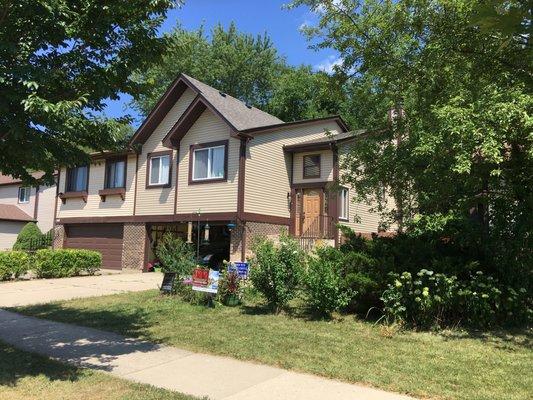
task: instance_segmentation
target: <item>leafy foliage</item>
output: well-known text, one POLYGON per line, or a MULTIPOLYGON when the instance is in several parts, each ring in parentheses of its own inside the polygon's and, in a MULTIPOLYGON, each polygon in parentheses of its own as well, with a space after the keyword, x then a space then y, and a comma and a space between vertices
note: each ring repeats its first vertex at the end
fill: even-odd
POLYGON ((0 281, 15 278, 15 279, 24 274, 28 271, 30 262, 30 256, 26 252, 20 251, 2 251, 0 254, 0 281))
POLYGON ((195 255, 193 250, 190 245, 181 238, 173 235, 171 232, 166 232, 159 242, 155 250, 156 255, 160 261, 164 272, 173 272, 177 274, 176 281, 181 282, 186 277, 191 275, 193 270, 196 265, 195 255))
POLYGON ((342 310, 346 308, 354 294, 351 288, 346 287, 346 282, 341 274, 343 269, 342 258, 330 256, 331 248, 325 247, 320 247, 315 250, 315 254, 309 257, 307 268, 304 278, 305 286, 305 293, 310 308, 314 311, 329 316, 332 312, 342 310))
POLYGON ((301 281, 302 269, 304 261, 304 256, 296 241, 283 234, 278 245, 274 244, 272 240, 261 238, 257 239, 253 246, 254 255, 250 260, 250 279, 254 286, 260 293, 264 295, 270 307, 279 313, 286 304, 297 295, 297 288, 301 281))
POLYGON ((0 163, 3 173, 35 183, 30 171, 40 170, 47 172, 43 180, 52 183, 54 170, 60 164, 72 165, 88 160, 86 149, 103 150, 116 148, 120 143, 115 134, 127 120, 108 120, 99 116, 107 98, 117 99, 120 93, 133 93, 136 84, 128 78, 134 69, 145 69, 147 65, 160 57, 166 41, 157 37, 157 30, 168 9, 179 3, 175 0, 141 0, 102 2, 45 0, 39 1, 21 0, 2 2, 0 9, 0 106, 0 163))
POLYGON ((38 244, 43 244, 43 247, 46 247, 42 239, 43 235, 41 231, 37 225, 33 222, 29 222, 23 227, 17 236, 16 241, 13 246, 13 250, 34 250, 40 248, 38 244))
POLYGON ((309 66, 293 67, 287 65, 283 57, 279 55, 268 34, 254 36, 240 32, 232 23, 226 30, 219 24, 207 35, 202 27, 195 31, 187 31, 180 27, 165 35, 168 45, 161 62, 154 62, 150 68, 136 72, 133 79, 140 85, 135 95, 133 104, 143 115, 147 115, 172 81, 181 73, 185 73, 241 100, 273 114, 286 121, 322 116, 338 113, 340 94, 336 91, 341 88, 334 79, 325 73, 314 73, 309 66))
POLYGON ((82 249, 59 249, 55 250, 49 249, 42 249, 37 251, 33 257, 33 265, 32 270, 36 273, 39 278, 59 278, 77 276, 83 274, 93 275, 101 268, 102 258, 100 252, 82 249))

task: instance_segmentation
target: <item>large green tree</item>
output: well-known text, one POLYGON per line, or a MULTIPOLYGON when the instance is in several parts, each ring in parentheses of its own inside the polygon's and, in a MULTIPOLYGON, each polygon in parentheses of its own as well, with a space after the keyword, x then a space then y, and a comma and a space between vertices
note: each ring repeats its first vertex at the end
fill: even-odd
MULTIPOLYGON (((384 212, 383 186, 389 187, 396 200, 396 208, 386 216, 401 227, 413 226, 463 240, 479 250, 486 263, 502 267, 517 260, 530 260, 533 231, 533 142, 532 95, 531 11, 524 13, 519 21, 513 16, 512 29, 480 26, 480 1, 464 0, 431 1, 427 0, 382 1, 378 0, 297 0, 294 5, 306 4, 319 14, 319 25, 307 29, 307 34, 318 42, 317 47, 335 48, 342 56, 344 75, 350 75, 348 88, 360 97, 347 100, 355 109, 351 112, 364 122, 375 122, 370 128, 386 128, 361 138, 348 157, 346 165, 352 172, 347 181, 354 186, 360 198, 379 201, 384 212), (397 105, 402 110, 389 126, 385 122, 388 108, 397 105)), ((515 8, 510 6, 499 9, 501 16, 515 8)))
POLYGON ((164 36, 169 44, 162 60, 152 64, 150 68, 135 73, 133 79, 139 83, 139 90, 134 96, 133 106, 143 115, 147 115, 172 81, 181 73, 185 73, 220 90, 288 121, 337 113, 341 97, 338 92, 340 86, 334 78, 322 72, 315 72, 308 66, 293 67, 287 64, 285 60, 278 52, 268 34, 254 36, 239 31, 233 23, 226 29, 220 25, 214 27, 208 35, 203 28, 191 31, 178 27, 164 36))
POLYGON ((118 0, 114 1, 94 0, 2 0, 0 4, 0 121, 0 171, 32 182, 31 170, 41 170, 46 172, 45 180, 51 181, 54 169, 60 164, 72 165, 87 160, 86 149, 109 149, 117 145, 116 132, 120 135, 122 121, 104 119, 100 115, 106 99, 116 99, 120 92, 131 93, 136 85, 128 78, 133 70, 145 68, 158 57, 165 47, 164 39, 157 38, 157 30, 167 10, 177 4, 178 0, 118 0))

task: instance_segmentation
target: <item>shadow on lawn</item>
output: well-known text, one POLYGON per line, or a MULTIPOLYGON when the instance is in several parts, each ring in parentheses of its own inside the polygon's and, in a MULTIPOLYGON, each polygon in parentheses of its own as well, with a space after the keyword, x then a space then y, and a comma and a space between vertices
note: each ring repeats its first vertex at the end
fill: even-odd
POLYGON ((10 346, 0 342, 0 386, 8 386, 12 387, 17 385, 18 381, 26 377, 31 377, 44 376, 50 381, 64 381, 75 382, 85 373, 80 369, 73 366, 68 366, 55 361, 50 360, 45 357, 20 351, 10 346))
POLYGON ((519 348, 531 349, 533 346, 533 330, 530 328, 516 328, 512 329, 504 329, 484 331, 476 330, 453 330, 441 332, 441 336, 446 340, 453 340, 472 339, 479 340, 492 345, 497 348, 508 351, 515 351, 519 348))

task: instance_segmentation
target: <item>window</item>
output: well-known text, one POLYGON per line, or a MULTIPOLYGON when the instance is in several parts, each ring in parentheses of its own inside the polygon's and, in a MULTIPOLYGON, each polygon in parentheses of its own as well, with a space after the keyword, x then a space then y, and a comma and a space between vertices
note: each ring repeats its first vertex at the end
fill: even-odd
POLYGON ((78 167, 72 168, 67 171, 67 191, 72 192, 87 191, 88 177, 88 166, 82 166, 78 167))
POLYGON ((346 222, 349 218, 349 190, 346 188, 342 188, 340 191, 340 204, 339 215, 339 219, 346 220, 346 222))
POLYGON ((121 188, 125 188, 126 166, 126 159, 112 159, 106 161, 106 168, 105 187, 106 189, 121 188))
POLYGON ((170 185, 170 175, 171 153, 158 153, 160 154, 149 155, 149 186, 166 186, 170 185))
POLYGON ((192 181, 199 181, 222 180, 226 179, 226 156, 227 142, 222 144, 213 145, 210 147, 204 147, 208 145, 199 145, 199 148, 192 147, 192 155, 193 159, 192 164, 192 181))
POLYGON ((320 178, 320 157, 319 153, 314 155, 305 155, 303 158, 303 178, 320 178))
POLYGON ((19 187, 18 194, 18 203, 29 203, 31 188, 29 187, 19 187))

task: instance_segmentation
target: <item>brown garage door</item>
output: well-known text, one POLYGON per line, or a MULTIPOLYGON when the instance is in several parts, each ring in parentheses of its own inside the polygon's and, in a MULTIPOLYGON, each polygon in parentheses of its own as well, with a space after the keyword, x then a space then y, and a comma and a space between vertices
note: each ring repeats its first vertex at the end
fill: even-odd
POLYGON ((102 255, 102 268, 121 269, 122 261, 123 231, 123 224, 100 224, 96 225, 86 224, 83 225, 70 225, 66 226, 66 232, 65 247, 70 248, 77 248, 94 250, 99 251, 102 255))

